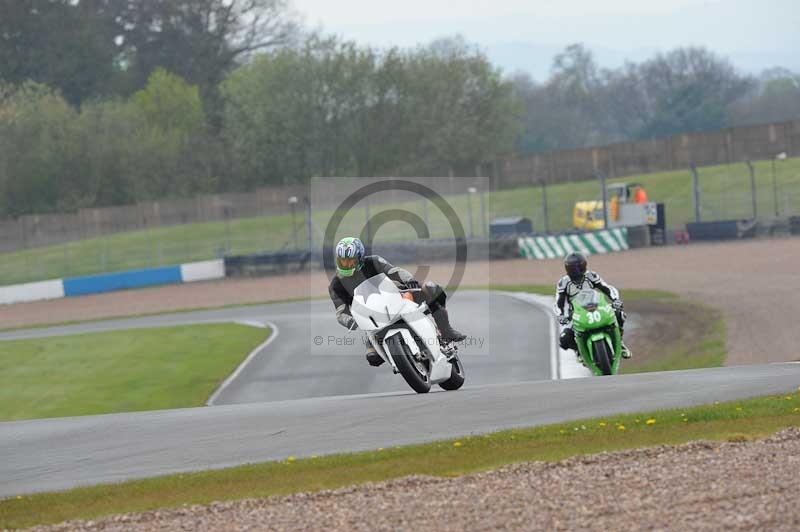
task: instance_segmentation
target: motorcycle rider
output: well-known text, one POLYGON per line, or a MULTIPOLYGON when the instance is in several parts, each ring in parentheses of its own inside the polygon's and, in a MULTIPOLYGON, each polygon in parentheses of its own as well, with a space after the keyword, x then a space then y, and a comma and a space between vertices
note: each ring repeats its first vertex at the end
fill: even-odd
MULTIPOLYGON (((442 338, 446 341, 463 341, 467 336, 451 327, 446 307, 446 295, 442 287, 436 283, 428 281, 421 285, 407 270, 394 266, 378 255, 365 256, 365 247, 359 238, 347 237, 339 241, 335 249, 336 274, 331 281, 329 287, 329 294, 335 308, 337 321, 343 326, 349 329, 354 329, 356 324, 350 309, 355 288, 365 280, 383 273, 393 281, 410 289, 421 289, 421 292, 414 292, 415 300, 419 303, 423 300, 427 303, 442 338)), ((371 366, 380 366, 384 361, 369 342, 366 357, 371 366)))
MULTIPOLYGON (((615 287, 605 282, 595 271, 587 270, 587 261, 584 255, 575 251, 567 255, 564 261, 564 266, 567 274, 558 281, 556 291, 556 302, 554 308, 558 321, 564 328, 560 337, 560 345, 562 349, 570 349, 578 351, 574 331, 571 326, 567 326, 571 321, 572 308, 571 301, 584 287, 601 290, 610 300, 615 312, 622 338, 626 318, 619 292, 615 287)), ((627 359, 631 358, 631 351, 621 340, 621 356, 627 359)))

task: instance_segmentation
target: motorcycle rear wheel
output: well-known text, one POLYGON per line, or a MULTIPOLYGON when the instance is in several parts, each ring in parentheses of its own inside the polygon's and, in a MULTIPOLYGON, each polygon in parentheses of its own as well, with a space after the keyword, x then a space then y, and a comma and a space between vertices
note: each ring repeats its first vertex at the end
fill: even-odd
POLYGON ((401 340, 400 335, 394 335, 386 340, 386 344, 398 370, 410 387, 418 393, 425 393, 429 392, 431 385, 429 375, 429 368, 427 372, 421 371, 417 366, 420 362, 416 362, 408 347, 401 340))

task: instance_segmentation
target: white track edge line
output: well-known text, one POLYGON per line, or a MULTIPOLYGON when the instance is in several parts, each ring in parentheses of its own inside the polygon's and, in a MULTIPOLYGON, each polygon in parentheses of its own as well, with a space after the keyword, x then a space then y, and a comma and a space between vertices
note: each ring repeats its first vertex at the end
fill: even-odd
POLYGON ((539 300, 527 293, 501 292, 518 300, 538 307, 543 310, 550 319, 550 358, 551 380, 560 380, 561 376, 560 365, 561 367, 560 350, 558 343, 558 332, 555 318, 552 314, 550 306, 539 300))
POLYGON ((271 331, 270 336, 261 344, 251 351, 245 359, 236 369, 217 389, 206 402, 206 406, 214 406, 214 403, 222 392, 236 379, 257 354, 270 345, 279 335, 279 329, 272 321, 264 321, 265 325, 269 327, 271 331))

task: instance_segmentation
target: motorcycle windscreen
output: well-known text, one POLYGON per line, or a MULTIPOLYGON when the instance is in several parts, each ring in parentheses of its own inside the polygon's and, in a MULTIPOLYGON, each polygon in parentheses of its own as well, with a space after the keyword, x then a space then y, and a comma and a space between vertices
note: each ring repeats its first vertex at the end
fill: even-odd
POLYGON ((404 307, 405 301, 395 283, 383 273, 361 282, 354 291, 351 311, 359 326, 368 330, 385 327, 396 321, 404 307))
POLYGON ((599 294, 593 289, 582 289, 573 299, 573 304, 582 307, 582 308, 594 310, 592 307, 596 308, 599 304, 600 300, 599 294))

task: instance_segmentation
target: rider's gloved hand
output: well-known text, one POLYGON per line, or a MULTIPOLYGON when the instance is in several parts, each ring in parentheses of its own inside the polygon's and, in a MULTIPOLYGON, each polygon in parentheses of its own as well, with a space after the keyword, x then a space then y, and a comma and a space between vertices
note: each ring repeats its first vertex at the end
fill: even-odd
POLYGON ((415 279, 411 279, 407 281, 406 280, 405 284, 408 289, 420 289, 420 283, 415 279))
POLYGON ((571 319, 567 316, 559 316, 558 319, 559 324, 564 325, 568 324, 570 320, 571 319))
POLYGON ((612 302, 612 306, 615 311, 621 311, 623 308, 623 303, 621 299, 617 299, 612 302))
POLYGON ((355 319, 351 316, 349 316, 345 321, 344 325, 350 330, 354 330, 358 328, 355 319))

